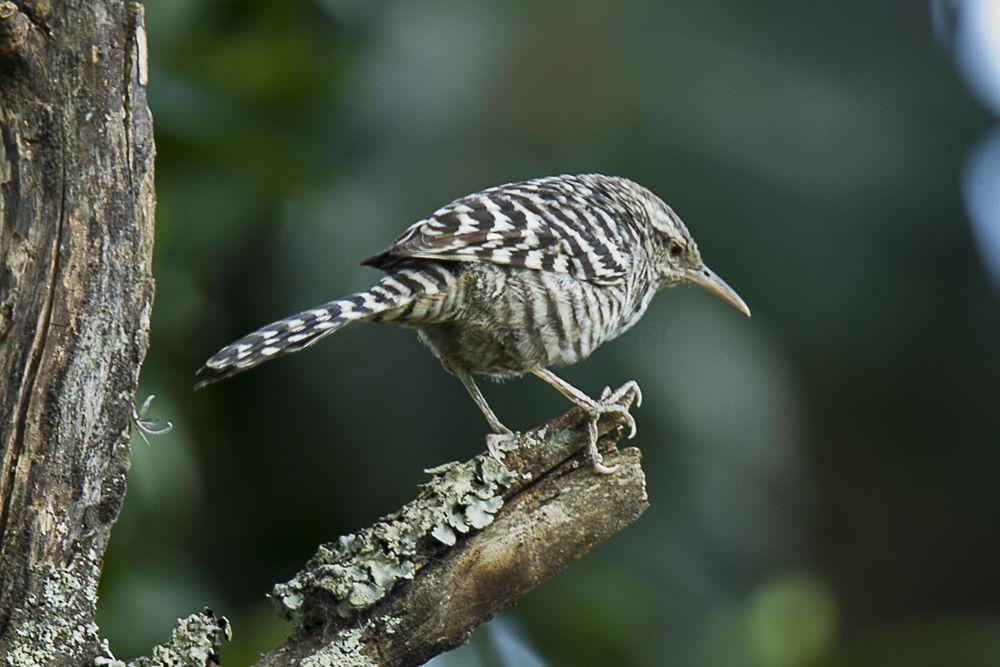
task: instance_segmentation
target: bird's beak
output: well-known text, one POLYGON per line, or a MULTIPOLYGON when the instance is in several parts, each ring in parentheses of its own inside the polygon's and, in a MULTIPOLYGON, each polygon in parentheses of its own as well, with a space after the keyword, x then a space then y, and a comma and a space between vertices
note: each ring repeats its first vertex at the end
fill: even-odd
POLYGON ((692 283, 701 286, 716 296, 734 307, 748 317, 751 316, 750 309, 740 296, 720 277, 703 265, 700 269, 690 272, 688 280, 692 283))

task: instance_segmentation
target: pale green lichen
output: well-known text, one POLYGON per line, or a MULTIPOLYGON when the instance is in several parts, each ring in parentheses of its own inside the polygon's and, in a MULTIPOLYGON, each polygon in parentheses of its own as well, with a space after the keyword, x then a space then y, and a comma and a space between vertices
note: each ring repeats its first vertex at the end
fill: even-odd
POLYGON ((290 581, 275 586, 271 597, 284 617, 297 620, 307 598, 326 608, 332 607, 339 616, 347 617, 376 603, 399 581, 412 578, 418 569, 416 559, 421 547, 437 543, 447 546, 456 545, 459 535, 487 527, 503 504, 501 493, 513 484, 516 476, 499 461, 480 455, 466 463, 449 463, 427 471, 433 478, 422 486, 418 497, 395 514, 383 518, 372 527, 321 546, 303 570, 290 581))
POLYGON ((578 436, 572 429, 563 428, 554 430, 550 434, 548 424, 537 429, 524 434, 518 441, 520 446, 524 448, 529 448, 543 446, 547 447, 562 448, 570 444, 576 440, 578 436))
POLYGON ((363 655, 364 646, 361 640, 363 628, 341 630, 338 634, 337 641, 326 644, 319 650, 304 658, 300 663, 301 667, 375 667, 376 664, 363 655))
POLYGON ((68 656, 93 655, 98 645, 98 627, 91 621, 96 604, 100 557, 92 550, 77 554, 66 567, 47 566, 37 591, 27 594, 23 606, 13 609, 10 618, 10 627, 14 628, 11 644, 5 657, 8 665, 20 667, 39 667, 56 663, 68 656))
POLYGON ((384 633, 388 635, 392 635, 396 633, 399 627, 402 623, 402 619, 389 616, 382 616, 375 619, 375 622, 381 624, 384 633))
POLYGON ((156 646, 150 655, 137 658, 126 663, 114 657, 105 641, 102 645, 103 653, 94 660, 95 667, 204 667, 220 663, 219 652, 221 640, 232 640, 231 629, 228 619, 217 615, 208 608, 203 611, 178 620, 168 642, 156 646))
MULTIPOLYGON (((115 659, 105 640, 99 640, 99 627, 91 621, 96 606, 101 557, 92 549, 79 551, 66 567, 46 566, 37 591, 28 594, 23 605, 13 610, 10 619, 13 639, 5 656, 5 663, 13 667, 45 667, 66 662, 67 657, 76 660, 75 664, 87 661, 102 667, 126 667, 125 662, 115 659)), ((199 667, 210 664, 209 659, 217 656, 218 640, 222 637, 229 638, 228 621, 207 611, 181 620, 168 645, 155 647, 152 658, 140 658, 128 663, 128 667, 199 667)))

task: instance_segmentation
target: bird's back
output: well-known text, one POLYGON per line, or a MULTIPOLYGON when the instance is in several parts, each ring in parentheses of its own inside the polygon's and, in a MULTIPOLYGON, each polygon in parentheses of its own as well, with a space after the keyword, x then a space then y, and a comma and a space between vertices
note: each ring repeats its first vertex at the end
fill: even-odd
POLYGON ((639 198, 647 191, 625 179, 596 175, 549 177, 495 187, 456 200, 406 230, 389 249, 365 262, 392 272, 401 266, 438 272, 444 268, 456 278, 446 295, 436 295, 417 302, 417 306, 384 318, 417 328, 446 365, 459 365, 472 372, 504 375, 522 372, 533 367, 571 364, 583 360, 601 344, 627 330, 640 317, 656 289, 651 267, 645 209, 639 198), (422 313, 434 313, 434 318, 423 318, 422 313))
POLYGON ((621 283, 633 268, 635 254, 649 248, 648 214, 642 202, 649 192, 627 179, 598 175, 563 176, 533 179, 494 187, 457 199, 409 227, 389 248, 363 263, 388 270, 402 259, 425 259, 489 264, 564 273, 585 281, 603 284, 621 283))

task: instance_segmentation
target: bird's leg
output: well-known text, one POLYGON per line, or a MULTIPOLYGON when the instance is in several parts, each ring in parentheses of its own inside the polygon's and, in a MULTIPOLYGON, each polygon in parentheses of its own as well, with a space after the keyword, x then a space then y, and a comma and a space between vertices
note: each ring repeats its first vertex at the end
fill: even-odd
POLYGON ((504 442, 511 440, 514 436, 513 432, 502 424, 490 407, 470 374, 465 370, 458 371, 453 369, 454 374, 459 378, 471 397, 483 414, 493 432, 486 436, 487 450, 493 458, 502 461, 503 457, 500 445, 504 442))
POLYGON ((530 372, 555 388, 568 399, 583 410, 590 418, 588 422, 588 454, 595 472, 609 474, 617 471, 617 466, 608 467, 603 464, 603 458, 597 448, 598 432, 597 423, 601 415, 607 413, 617 413, 623 415, 629 428, 629 438, 635 437, 636 429, 635 421, 621 400, 630 392, 635 392, 637 406, 641 401, 641 392, 635 382, 631 381, 615 392, 607 388, 602 392, 601 400, 594 400, 547 369, 535 368, 530 372))

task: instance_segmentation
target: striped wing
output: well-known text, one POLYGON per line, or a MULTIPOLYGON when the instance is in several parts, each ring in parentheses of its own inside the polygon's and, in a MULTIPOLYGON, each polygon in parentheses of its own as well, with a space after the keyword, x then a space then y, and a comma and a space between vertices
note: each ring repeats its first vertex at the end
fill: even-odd
POLYGON ((363 263, 380 268, 387 268, 400 259, 411 258, 457 261, 475 261, 569 274, 579 279, 601 284, 614 284, 623 280, 631 265, 631 257, 626 249, 631 238, 637 237, 632 215, 615 195, 615 179, 593 176, 558 176, 499 186, 456 200, 408 228, 389 249, 363 263))

